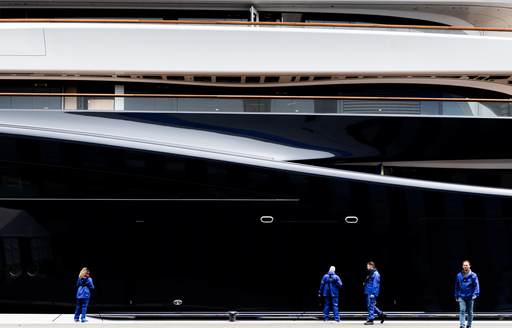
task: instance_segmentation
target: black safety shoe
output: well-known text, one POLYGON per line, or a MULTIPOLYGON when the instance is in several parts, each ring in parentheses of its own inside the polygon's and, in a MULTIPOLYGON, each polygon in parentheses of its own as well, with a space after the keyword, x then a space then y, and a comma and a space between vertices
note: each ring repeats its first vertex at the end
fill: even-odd
POLYGON ((381 325, 382 324, 383 324, 386 318, 386 315, 383 311, 379 317, 381 325))
POLYGON ((368 321, 363 324, 365 325, 374 325, 374 322, 372 321, 368 321))

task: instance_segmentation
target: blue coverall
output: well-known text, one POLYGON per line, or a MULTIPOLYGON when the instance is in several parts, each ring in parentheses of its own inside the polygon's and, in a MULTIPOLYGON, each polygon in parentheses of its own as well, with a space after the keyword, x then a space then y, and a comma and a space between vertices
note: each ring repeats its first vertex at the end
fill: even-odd
POLYGON ((368 315, 367 320, 369 321, 373 321, 375 317, 376 312, 378 316, 382 316, 382 311, 376 307, 376 301, 379 294, 380 288, 380 273, 375 269, 369 271, 368 275, 364 283, 364 292, 366 296, 366 299, 368 311, 368 315))
POLYGON ((91 289, 94 289, 94 285, 91 277, 85 278, 78 278, 76 286, 77 286, 77 290, 76 297, 77 300, 75 313, 74 318, 75 321, 78 321, 81 313, 81 320, 83 323, 86 319, 87 308, 91 295, 91 289))
POLYGON ((338 321, 340 320, 338 306, 339 295, 339 291, 342 286, 342 282, 339 276, 333 272, 329 272, 323 276, 320 284, 319 293, 324 299, 324 303, 323 314, 324 320, 329 320, 329 313, 331 306, 334 317, 334 320, 338 321))

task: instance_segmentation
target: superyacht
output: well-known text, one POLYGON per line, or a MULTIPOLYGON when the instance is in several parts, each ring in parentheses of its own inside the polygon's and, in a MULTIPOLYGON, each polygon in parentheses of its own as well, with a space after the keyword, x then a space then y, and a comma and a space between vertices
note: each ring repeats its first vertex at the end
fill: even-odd
POLYGON ((463 259, 471 259, 483 285, 479 310, 500 315, 512 310, 512 153, 508 131, 512 131, 512 1, 374 0, 183 1, 169 0, 1 0, 0 9, 0 308, 6 312, 51 312, 72 308, 75 272, 84 265, 92 270, 97 288, 91 310, 108 315, 188 317, 215 317, 233 310, 247 317, 290 316, 318 311, 316 293, 321 276, 329 265, 336 265, 344 281, 341 303, 344 312, 364 309, 361 287, 365 262, 375 260, 384 278, 380 303, 387 312, 421 314, 454 312, 453 279, 463 259))

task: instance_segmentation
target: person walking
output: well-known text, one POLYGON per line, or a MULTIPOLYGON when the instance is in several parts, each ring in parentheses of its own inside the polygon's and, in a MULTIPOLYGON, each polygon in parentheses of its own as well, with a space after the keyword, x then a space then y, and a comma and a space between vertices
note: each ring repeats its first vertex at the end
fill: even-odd
POLYGON ((91 295, 91 291, 94 287, 93 281, 90 276, 90 272, 86 266, 80 271, 76 285, 77 289, 76 296, 76 307, 74 317, 74 321, 78 323, 81 314, 81 322, 87 322, 86 317, 87 308, 91 295))
POLYGON ((471 271, 471 265, 469 261, 465 260, 462 265, 462 271, 457 274, 455 285, 455 299, 459 304, 459 320, 461 328, 465 327, 469 328, 472 326, 473 316, 473 310, 475 301, 480 293, 480 288, 477 274, 471 271), (466 321, 466 312, 467 314, 467 325, 465 325, 466 321))
POLYGON ((374 325, 375 313, 377 313, 378 317, 382 323, 384 323, 385 317, 385 313, 377 308, 376 304, 380 289, 380 275, 377 270, 374 262, 370 261, 367 265, 368 274, 363 284, 364 288, 364 292, 366 296, 366 300, 368 312, 367 320, 364 325, 374 325))
POLYGON ((323 314, 324 321, 328 321, 329 317, 330 310, 331 306, 335 322, 339 322, 340 320, 338 305, 339 297, 339 291, 342 286, 342 282, 339 276, 335 272, 335 267, 331 266, 327 274, 324 275, 321 282, 318 295, 324 299, 323 314))

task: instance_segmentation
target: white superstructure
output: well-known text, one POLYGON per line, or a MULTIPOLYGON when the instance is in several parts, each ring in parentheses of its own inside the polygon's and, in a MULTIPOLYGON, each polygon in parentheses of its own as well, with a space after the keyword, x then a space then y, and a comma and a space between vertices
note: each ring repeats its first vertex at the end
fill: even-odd
MULTIPOLYGON (((0 1, 0 81, 67 81, 61 91, 71 93, 81 91, 72 81, 111 82, 110 93, 125 94, 125 84, 133 82, 144 87, 147 93, 152 93, 156 85, 244 88, 258 88, 306 86, 340 86, 389 85, 432 86, 440 90, 443 86, 478 90, 512 96, 512 1, 385 1, 174 1, 170 0, 152 1, 0 1)), ((456 95, 473 98, 470 92, 456 95)), ((393 95, 402 96, 402 87, 393 95)), ((333 95, 348 94, 334 91, 333 95)))
POLYGON ((512 33, 504 33, 500 36, 488 36, 447 33, 430 33, 395 30, 389 31, 379 29, 365 30, 313 27, 308 28, 260 26, 177 25, 98 23, 2 23, 0 27, 0 36, 4 42, 0 46, 0 71, 4 73, 17 73, 115 75, 332 75, 365 75, 369 76, 418 75, 512 75, 512 33))

